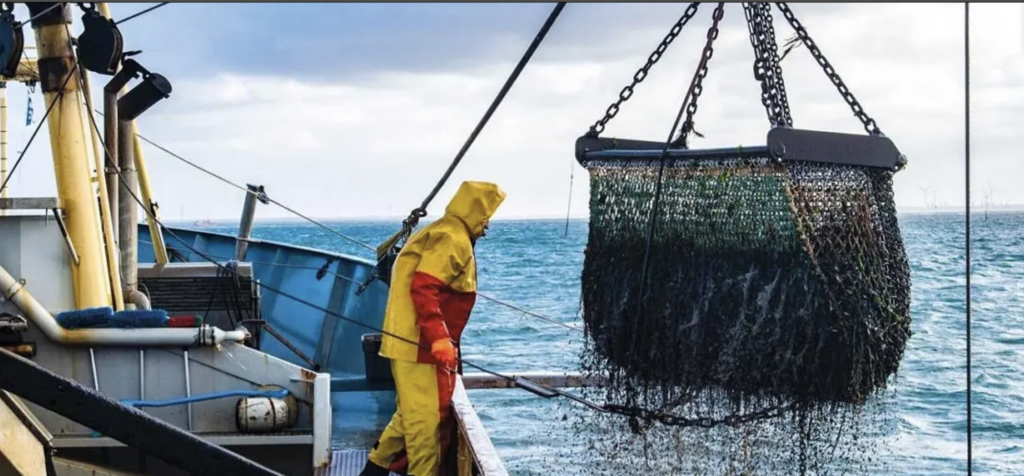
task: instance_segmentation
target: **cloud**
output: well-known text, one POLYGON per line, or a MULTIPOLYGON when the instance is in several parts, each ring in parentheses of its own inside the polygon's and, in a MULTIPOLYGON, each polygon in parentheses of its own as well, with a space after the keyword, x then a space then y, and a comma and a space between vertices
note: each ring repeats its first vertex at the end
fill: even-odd
MULTIPOLYGON (((298 63, 335 64, 312 51, 294 50, 283 68, 248 58, 249 69, 239 67, 246 55, 225 63, 207 62, 192 75, 173 77, 174 94, 139 120, 143 135, 239 183, 263 183, 273 197, 314 217, 401 215, 420 203, 464 143, 551 6, 476 6, 445 20, 442 6, 421 15, 414 9, 397 20, 398 6, 308 6, 288 12, 324 12, 305 35, 290 20, 261 32, 263 44, 323 35, 333 11, 378 21, 407 21, 414 32, 432 28, 420 41, 409 32, 403 55, 439 58, 409 67, 345 65, 364 72, 357 78, 324 79, 298 63), (489 37, 483 16, 505 26, 489 37), (485 56, 485 52, 504 51, 500 60, 485 56)), ((462 179, 492 180, 510 193, 498 216, 557 216, 565 213, 571 171, 575 173, 571 214, 587 216, 587 173, 572 160, 574 140, 601 116, 686 6, 665 4, 595 5, 569 4, 562 18, 430 209, 437 215, 462 179)), ((899 206, 922 206, 921 187, 934 187, 936 202, 963 204, 963 51, 962 6, 951 4, 796 5, 792 8, 865 109, 910 159, 910 166, 896 177, 896 195, 899 206)), ((1024 16, 1019 5, 972 5, 972 172, 975 197, 990 182, 997 202, 1024 203, 1024 190, 1019 187, 1024 165, 1015 155, 1024 145, 1015 128, 1024 111, 1024 16)), ((752 55, 739 6, 729 5, 696 116, 697 129, 706 136, 693 147, 763 143, 768 124, 751 71, 752 55)), ((706 4, 610 124, 605 135, 660 140, 666 138, 702 46, 711 8, 706 4)), ((189 217, 236 217, 242 202, 242 194, 149 147, 146 153, 159 200, 167 216, 175 219, 182 208, 189 217)), ((796 127, 858 133, 864 130, 808 52, 801 46, 782 63, 796 127)), ((53 181, 48 159, 43 155, 15 186, 19 194, 46 189, 38 184, 53 181)), ((364 47, 389 43, 390 30, 362 26, 364 47)), ((230 6, 240 18, 256 18, 271 6, 230 6)), ((168 34, 151 28, 125 36, 143 43, 168 34)), ((774 14, 780 43, 794 33, 778 13, 774 14)), ((259 217, 288 216, 286 211, 270 207, 260 208, 259 217)), ((215 8, 204 17, 206 22, 226 20, 215 8)), ((213 44, 219 59, 232 57, 224 45, 213 44)), ((188 27, 180 35, 211 38, 188 27)), ((170 63, 172 59, 148 51, 145 55, 170 63)), ((12 97, 11 111, 23 111, 12 97)))

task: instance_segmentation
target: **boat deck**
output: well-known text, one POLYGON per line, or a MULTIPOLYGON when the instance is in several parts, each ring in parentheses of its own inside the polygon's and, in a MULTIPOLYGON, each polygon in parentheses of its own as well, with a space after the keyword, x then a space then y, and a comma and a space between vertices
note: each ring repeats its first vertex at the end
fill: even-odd
MULTIPOLYGON (((321 468, 316 471, 315 476, 357 476, 363 468, 367 460, 369 454, 369 450, 360 450, 336 450, 333 452, 332 461, 329 466, 321 468)), ((394 473, 391 473, 392 476, 398 476, 394 473)))

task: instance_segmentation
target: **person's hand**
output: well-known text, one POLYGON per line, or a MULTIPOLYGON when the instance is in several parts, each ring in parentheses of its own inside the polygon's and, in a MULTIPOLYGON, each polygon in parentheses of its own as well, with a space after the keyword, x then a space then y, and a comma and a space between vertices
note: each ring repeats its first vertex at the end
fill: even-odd
POLYGON ((441 339, 431 344, 431 355, 443 366, 448 369, 455 369, 457 364, 456 350, 451 340, 449 339, 441 339))

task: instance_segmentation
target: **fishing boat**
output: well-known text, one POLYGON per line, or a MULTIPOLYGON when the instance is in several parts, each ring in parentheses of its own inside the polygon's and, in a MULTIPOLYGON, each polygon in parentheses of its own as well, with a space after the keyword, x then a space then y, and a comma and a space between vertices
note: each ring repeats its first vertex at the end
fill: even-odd
MULTIPOLYGON (((7 184, 21 157, 8 172, 4 147, 0 231, 0 424, 18 437, 0 440, 0 473, 37 476, 82 474, 355 475, 362 469, 368 450, 396 407, 389 363, 377 354, 388 288, 377 261, 250 238, 257 205, 273 201, 260 186, 248 185, 238 236, 163 226, 135 119, 171 94, 170 80, 147 68, 145 55, 131 57, 106 4, 28 3, 29 16, 18 22, 11 4, 3 4, 0 17, 1 75, 7 81, 40 86, 48 107, 38 127, 48 126, 58 192, 56 197, 8 197, 7 184), (35 33, 37 58, 24 55, 24 24, 35 33), (102 100, 94 104, 90 81, 104 80, 102 100), (70 26, 78 13, 84 30, 74 39, 70 26)), ((571 384, 566 376, 538 374, 533 379, 468 372, 459 376, 453 404, 458 434, 451 454, 459 475, 503 476, 507 472, 466 395, 466 389, 571 384)), ((6 138, 6 106, 0 126, 6 138)))
MULTIPOLYGON (((134 120, 172 95, 171 80, 147 68, 158 62, 128 51, 131 42, 120 34, 114 21, 106 4, 27 3, 29 15, 18 21, 10 4, 0 4, 0 79, 39 86, 48 106, 38 126, 48 126, 57 187, 57 197, 7 197, 7 185, 24 153, 6 169, 6 103, 0 103, 0 288, 0 425, 13 436, 0 440, 0 474, 35 475, 109 474, 314 475, 355 476, 363 467, 370 447, 396 407, 389 362, 378 355, 391 264, 439 191, 512 86, 566 4, 557 4, 495 99, 434 189, 382 245, 367 245, 369 259, 252 238, 253 225, 259 204, 275 204, 345 240, 349 237, 274 200, 260 184, 241 186, 183 159, 140 134, 134 120), (146 169, 146 147, 156 147, 239 189, 246 196, 237 234, 165 226, 160 217, 156 182, 146 169), (23 25, 35 32, 36 58, 25 57, 23 25), (71 35, 72 17, 80 13, 84 31, 76 38, 71 35), (103 97, 94 104, 90 82, 99 80, 103 97)), ((681 140, 654 142, 597 137, 697 9, 693 2, 603 118, 575 144, 579 163, 664 157, 707 158, 744 151, 781 161, 821 161, 815 154, 822 146, 845 152, 829 160, 861 167, 902 168, 906 160, 861 111, 868 137, 775 127, 769 133, 766 147, 690 151, 685 142, 724 4, 716 7, 701 66, 672 129, 683 126, 681 140)), ((508 474, 466 394, 468 388, 518 388, 544 398, 565 397, 599 412, 641 416, 650 410, 596 404, 562 389, 597 384, 578 375, 530 371, 498 374, 462 358, 452 406, 457 423, 449 460, 458 476, 503 476, 508 474)), ((763 43, 773 32, 754 42, 766 65, 773 59, 763 43)), ((830 77, 841 91, 845 88, 833 71, 830 77)))

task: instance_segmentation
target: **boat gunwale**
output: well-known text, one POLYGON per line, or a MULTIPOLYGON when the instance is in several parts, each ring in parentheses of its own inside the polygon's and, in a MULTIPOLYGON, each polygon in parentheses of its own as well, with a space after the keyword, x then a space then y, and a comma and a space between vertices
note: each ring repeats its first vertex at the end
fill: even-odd
MULTIPOLYGON (((476 412, 463 383, 461 375, 457 375, 452 400, 453 413, 457 423, 459 436, 458 443, 461 449, 463 443, 467 443, 468 451, 472 465, 477 471, 467 473, 482 476, 510 476, 498 454, 485 427, 476 412)), ((461 460, 458 465, 460 476, 466 476, 461 460)), ((463 451, 458 451, 461 459, 463 451)))
MULTIPOLYGON (((251 244, 265 244, 294 250, 346 260, 358 264, 362 264, 372 267, 377 264, 368 258, 363 258, 353 255, 304 246, 287 243, 271 240, 266 240, 254 238, 249 238, 244 240, 251 244)), ((163 229, 175 232, 179 231, 193 233, 217 236, 236 241, 238 237, 223 232, 209 231, 197 229, 180 227, 164 226, 163 229)), ((148 225, 141 223, 137 226, 145 227, 148 233, 148 225)), ((177 241, 185 241, 172 236, 177 241)), ((175 248, 180 251, 191 251, 190 249, 182 250, 175 248)))

